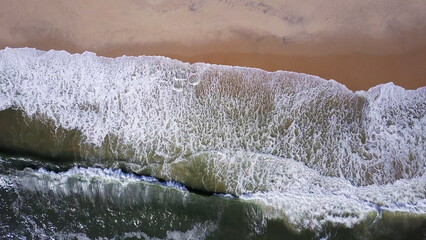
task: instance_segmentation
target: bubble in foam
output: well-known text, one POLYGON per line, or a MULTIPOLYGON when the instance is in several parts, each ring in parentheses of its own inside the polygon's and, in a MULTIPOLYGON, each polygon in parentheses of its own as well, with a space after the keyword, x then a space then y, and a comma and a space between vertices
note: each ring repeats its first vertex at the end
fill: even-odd
POLYGON ((177 92, 182 92, 184 87, 185 79, 175 78, 173 80, 173 90, 177 92))
POLYGON ((189 76, 188 81, 189 84, 193 86, 195 86, 199 84, 201 79, 200 78, 199 74, 195 73, 191 73, 189 76))
POLYGON ((191 67, 188 74, 188 83, 193 86, 195 86, 199 84, 201 80, 201 77, 199 72, 197 68, 195 67, 191 67))
POLYGON ((177 92, 182 92, 185 84, 185 81, 187 81, 187 72, 183 69, 175 69, 172 74, 174 75, 172 79, 173 79, 173 90, 177 92))

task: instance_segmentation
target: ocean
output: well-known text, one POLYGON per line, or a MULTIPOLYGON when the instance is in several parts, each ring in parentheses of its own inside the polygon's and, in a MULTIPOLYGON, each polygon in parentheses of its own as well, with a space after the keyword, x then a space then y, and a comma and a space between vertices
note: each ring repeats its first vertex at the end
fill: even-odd
POLYGON ((391 83, 379 85, 367 91, 352 91, 336 81, 305 74, 285 71, 269 72, 258 69, 197 63, 193 65, 164 57, 152 56, 105 58, 90 52, 71 54, 64 51, 42 51, 27 48, 17 49, 7 48, 0 52, 0 238, 9 239, 409 239, 426 239, 426 87, 408 91, 391 83))

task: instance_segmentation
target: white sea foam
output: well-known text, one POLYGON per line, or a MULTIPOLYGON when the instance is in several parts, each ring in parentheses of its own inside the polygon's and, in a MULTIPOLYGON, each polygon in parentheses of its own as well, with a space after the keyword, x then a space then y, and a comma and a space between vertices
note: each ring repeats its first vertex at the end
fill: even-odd
POLYGON ((73 167, 67 171, 63 172, 56 173, 51 171, 48 171, 42 168, 38 169, 37 172, 43 175, 50 177, 52 181, 61 181, 59 182, 67 181, 71 178, 75 178, 78 177, 78 179, 83 180, 89 184, 94 181, 98 181, 107 182, 112 181, 118 183, 122 185, 126 185, 130 183, 135 183, 140 182, 151 183, 164 186, 169 188, 173 188, 184 192, 188 192, 185 186, 179 183, 172 181, 161 182, 157 179, 153 177, 145 176, 141 176, 129 173, 125 173, 120 170, 111 169, 93 168, 91 167, 87 168, 73 167))
MULTIPOLYGON (((178 231, 167 231, 166 237, 162 238, 154 237, 150 236, 144 232, 139 231, 137 232, 128 232, 123 234, 123 236, 117 236, 111 239, 133 239, 156 240, 189 240, 187 239, 196 240, 201 240, 206 238, 210 233, 216 229, 216 226, 210 222, 200 223, 196 224, 190 229, 184 232, 178 231)), ((86 240, 90 239, 86 234, 80 233, 59 232, 51 234, 46 234, 41 230, 37 230, 32 233, 33 237, 36 238, 38 237, 47 238, 47 236, 51 235, 55 238, 60 239, 71 239, 86 240)), ((102 235, 102 233, 99 234, 102 235)))
MULTIPOLYGON (((185 240, 189 239, 196 240, 200 240, 204 239, 216 229, 216 224, 209 222, 204 223, 199 223, 195 224, 192 228, 184 232, 180 231, 167 231, 166 236, 167 237, 161 238, 150 236, 144 232, 139 231, 137 232, 127 232, 120 236, 116 236, 110 239, 133 239, 156 240, 185 240)), ((70 239, 87 240, 91 239, 86 234, 82 233, 65 232, 65 231, 51 233, 47 233, 41 229, 35 229, 31 232, 32 238, 46 238, 53 237, 56 239, 70 239)), ((17 236, 10 235, 12 236, 5 236, 12 238, 17 236)), ((109 239, 100 237, 97 239, 109 239)), ((102 236, 102 232, 98 234, 102 236)))
MULTIPOLYGON (((383 183, 393 182, 397 179, 422 176, 425 171, 425 154, 424 144, 426 119, 425 115, 426 87, 413 92, 390 84, 378 86, 367 92, 352 93, 343 86, 333 81, 327 82, 317 77, 287 72, 266 73, 260 70, 200 64, 192 66, 162 57, 124 57, 113 59, 98 57, 92 53, 70 55, 65 52, 44 52, 31 49, 5 49, 0 52, 1 95, 0 109, 13 108, 22 110, 31 117, 42 116, 54 122, 57 127, 80 130, 88 143, 101 145, 107 135, 118 136, 120 143, 132 147, 135 152, 134 156, 126 156, 138 162, 153 155, 163 162, 175 161, 180 156, 207 150, 238 149, 271 154, 301 161, 325 175, 342 176, 358 184, 383 183), (187 81, 188 74, 195 72, 203 79, 200 93, 187 81), (173 90, 176 78, 183 84, 179 93, 173 90)), ((117 148, 111 145, 111 152, 119 155, 117 148)))
POLYGON ((167 236, 164 238, 149 237, 146 233, 142 232, 131 232, 127 233, 124 235, 124 239, 130 238, 131 239, 138 238, 136 239, 155 240, 162 240, 160 239, 169 240, 181 240, 185 239, 200 240, 204 239, 216 229, 217 227, 214 223, 210 222, 207 222, 203 223, 199 223, 195 224, 192 228, 185 232, 177 231, 167 231, 167 236))
MULTIPOLYGON (((262 204, 266 215, 271 218, 287 217, 290 222, 302 228, 316 228, 327 222, 351 226, 379 209, 425 214, 425 165, 426 87, 408 91, 391 83, 354 93, 339 83, 304 74, 285 72, 268 73, 261 70, 203 64, 191 65, 162 57, 123 57, 114 59, 98 57, 92 53, 75 54, 53 51, 45 52, 32 49, 5 49, 0 52, 0 110, 11 108, 22 110, 30 117, 52 120, 56 127, 79 130, 85 138, 83 143, 101 146, 108 135, 117 136, 120 143, 135 152, 125 160, 132 166, 152 167, 152 175, 165 179, 202 186, 204 190, 233 193, 262 204), (192 79, 194 72, 200 78, 192 79)), ((115 145, 109 149, 119 159, 123 158, 115 145)), ((106 177, 111 176, 99 170, 89 170, 106 177)))
MULTIPOLYGON (((426 178, 424 177, 407 180, 399 180, 392 184, 363 186, 352 186, 349 181, 340 178, 323 176, 295 161, 282 159, 286 166, 280 169, 282 175, 291 174, 287 181, 270 183, 269 191, 257 191, 240 195, 240 199, 255 203, 261 207, 261 213, 264 218, 271 219, 285 220, 297 230, 306 229, 319 230, 327 224, 340 225, 350 227, 364 220, 369 216, 379 218, 382 210, 426 215, 426 178)), ((139 182, 161 186, 159 182, 151 178, 140 177, 132 174, 125 174, 118 170, 91 168, 79 168, 75 167, 65 172, 57 173, 41 169, 37 170, 27 169, 22 173, 17 172, 16 176, 2 175, 0 183, 1 188, 11 188, 15 186, 31 191, 48 194, 53 193, 58 197, 68 196, 75 194, 83 195, 89 200, 100 198, 106 201, 113 201, 120 204, 151 203, 152 199, 159 199, 152 191, 146 190, 144 185, 138 185, 139 182), (136 191, 135 186, 139 186, 136 191)), ((188 194, 185 189, 181 192, 160 201, 175 202, 186 205, 188 194)), ((169 188, 176 188, 175 185, 164 184, 169 188)), ((229 195, 216 194, 225 197, 233 197, 229 195)))
POLYGON ((303 179, 303 187, 295 186, 290 186, 286 189, 279 191, 261 192, 257 192, 249 194, 243 194, 240 198, 250 201, 254 201, 261 205, 266 217, 273 219, 282 219, 285 215, 287 221, 292 224, 298 229, 321 229, 326 223, 339 224, 350 227, 366 219, 369 214, 374 214, 379 217, 382 210, 426 215, 426 180, 425 176, 408 180, 398 180, 392 184, 363 186, 353 186, 346 180, 333 177, 321 176, 310 171, 298 170, 305 173, 294 177, 299 179, 303 179))
POLYGON ((233 195, 229 194, 214 193, 213 195, 216 196, 224 198, 235 198, 233 195))

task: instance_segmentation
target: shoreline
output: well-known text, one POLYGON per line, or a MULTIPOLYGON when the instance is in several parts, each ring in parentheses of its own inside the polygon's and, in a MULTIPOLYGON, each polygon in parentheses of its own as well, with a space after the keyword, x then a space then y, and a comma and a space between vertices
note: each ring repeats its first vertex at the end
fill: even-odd
POLYGON ((320 1, 261 0, 251 1, 228 0, 196 1, 183 0, 169 1, 86 1, 80 0, 70 1, 60 0, 53 2, 24 0, 4 2, 0 8, 0 49, 7 47, 28 47, 44 50, 64 50, 72 53, 93 52, 100 56, 108 57, 150 55, 164 56, 186 62, 202 62, 225 65, 260 68, 268 71, 285 70, 315 75, 325 79, 333 79, 345 85, 352 90, 365 90, 382 83, 392 82, 408 89, 415 89, 426 84, 426 3, 419 1, 402 2, 398 0, 334 1, 330 0, 320 1))
POLYGON ((420 87, 426 86, 426 53, 426 48, 417 53, 411 54, 410 53, 404 54, 385 56, 379 56, 357 53, 337 55, 311 56, 294 56, 256 53, 215 53, 192 56, 188 57, 182 56, 170 55, 169 57, 183 61, 192 63, 200 61, 215 64, 259 68, 271 72, 279 70, 295 72, 318 76, 327 80, 332 79, 344 85, 353 91, 363 90, 367 90, 377 85, 392 82, 407 89, 416 89, 420 87))
POLYGON ((34 40, 16 44, 8 44, 0 43, 0 49, 7 47, 29 47, 47 51, 52 49, 57 50, 64 50, 71 53, 81 53, 85 51, 90 51, 95 53, 99 56, 111 57, 128 56, 163 56, 189 63, 201 62, 213 64, 257 68, 272 72, 277 70, 298 72, 318 76, 327 80, 332 79, 344 85, 353 91, 366 90, 377 85, 390 82, 408 89, 416 89, 426 85, 426 47, 404 53, 396 53, 385 55, 377 55, 362 53, 295 55, 279 53, 275 54, 263 49, 254 49, 255 51, 249 51, 255 43, 248 41, 234 41, 214 43, 207 43, 192 47, 183 45, 163 43, 152 45, 113 45, 100 48, 83 48, 72 42, 52 37, 43 39, 34 40))

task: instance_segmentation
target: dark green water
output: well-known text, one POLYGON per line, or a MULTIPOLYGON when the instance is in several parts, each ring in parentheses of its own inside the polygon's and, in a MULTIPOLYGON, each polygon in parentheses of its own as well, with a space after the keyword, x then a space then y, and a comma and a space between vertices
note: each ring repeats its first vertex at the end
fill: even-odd
POLYGON ((425 234, 426 221, 425 217, 400 213, 383 213, 382 218, 374 222, 370 219, 351 228, 331 226, 325 228, 323 232, 296 231, 283 220, 270 220, 263 218, 261 209, 255 204, 241 199, 183 190, 181 185, 174 183, 175 187, 168 186, 151 178, 146 179, 119 171, 104 170, 99 168, 83 168, 67 170, 27 158, 18 158, 2 155, 0 163, 0 234, 3 238, 26 239, 52 238, 57 239, 93 239, 97 238, 132 239, 306 239, 317 239, 324 237, 331 239, 422 239, 425 234), (56 173, 52 171, 40 170, 40 166, 61 172, 56 173))

